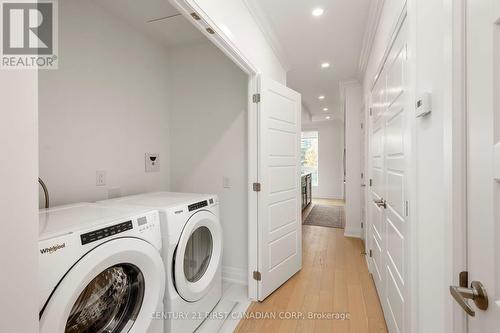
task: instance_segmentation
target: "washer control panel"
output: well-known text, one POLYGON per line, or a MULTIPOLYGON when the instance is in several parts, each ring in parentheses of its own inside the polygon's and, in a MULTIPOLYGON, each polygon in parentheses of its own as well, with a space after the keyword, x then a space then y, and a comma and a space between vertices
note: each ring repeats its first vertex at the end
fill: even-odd
POLYGON ((188 208, 189 212, 208 206, 208 204, 207 200, 203 200, 205 201, 199 201, 201 202, 194 203, 188 206, 188 208))
POLYGON ((133 229, 133 225, 132 221, 128 221, 121 223, 86 233, 80 235, 82 245, 94 242, 123 232, 133 229))

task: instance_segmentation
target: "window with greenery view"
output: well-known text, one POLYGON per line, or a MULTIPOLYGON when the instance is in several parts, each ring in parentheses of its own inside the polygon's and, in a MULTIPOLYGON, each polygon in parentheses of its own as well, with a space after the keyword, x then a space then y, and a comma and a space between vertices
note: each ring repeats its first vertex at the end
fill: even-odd
POLYGON ((301 163, 302 173, 312 173, 312 186, 318 186, 318 131, 312 131, 310 132, 302 132, 301 145, 301 163))

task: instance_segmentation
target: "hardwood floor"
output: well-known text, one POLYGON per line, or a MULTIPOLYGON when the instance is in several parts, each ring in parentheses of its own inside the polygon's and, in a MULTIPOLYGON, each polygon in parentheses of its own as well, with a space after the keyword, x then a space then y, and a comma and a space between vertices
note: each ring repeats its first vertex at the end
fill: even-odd
POLYGON ((241 321, 235 332, 243 333, 248 332, 360 332, 387 332, 387 330, 382 311, 372 278, 369 274, 363 252, 363 241, 356 239, 343 237, 343 229, 310 226, 303 226, 303 269, 261 303, 256 302, 251 305, 247 314, 248 318, 241 321), (323 314, 333 316, 348 316, 347 320, 333 319, 303 319, 311 314, 318 315, 323 314), (298 318, 284 319, 279 317, 296 315, 298 318), (259 319, 267 315, 277 317, 259 319))

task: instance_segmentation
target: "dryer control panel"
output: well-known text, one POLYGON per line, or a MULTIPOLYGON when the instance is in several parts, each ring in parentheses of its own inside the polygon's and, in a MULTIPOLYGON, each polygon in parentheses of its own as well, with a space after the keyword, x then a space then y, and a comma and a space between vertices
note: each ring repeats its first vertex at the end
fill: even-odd
POLYGON ((83 246, 84 245, 105 238, 127 231, 133 229, 132 221, 128 221, 121 223, 100 229, 91 232, 85 233, 80 235, 81 242, 83 246))

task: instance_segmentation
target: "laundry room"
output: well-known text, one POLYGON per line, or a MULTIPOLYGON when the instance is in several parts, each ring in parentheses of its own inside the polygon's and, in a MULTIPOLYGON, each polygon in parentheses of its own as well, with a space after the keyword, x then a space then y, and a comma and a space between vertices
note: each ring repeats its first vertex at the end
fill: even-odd
MULTIPOLYGON (((66 0, 59 2, 59 55, 58 70, 39 71, 39 129, 39 177, 46 186, 51 207, 82 202, 94 202, 144 193, 162 191, 214 194, 218 196, 223 239, 222 276, 224 280, 243 285, 247 284, 248 258, 248 75, 234 63, 166 0, 66 0)), ((45 194, 40 189, 40 208, 45 207, 45 194)))

